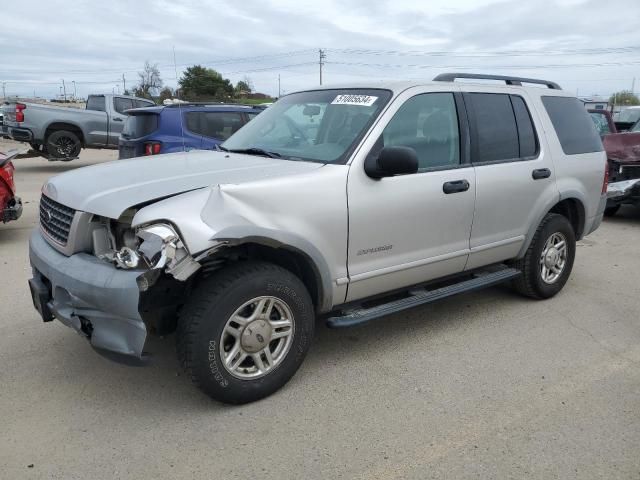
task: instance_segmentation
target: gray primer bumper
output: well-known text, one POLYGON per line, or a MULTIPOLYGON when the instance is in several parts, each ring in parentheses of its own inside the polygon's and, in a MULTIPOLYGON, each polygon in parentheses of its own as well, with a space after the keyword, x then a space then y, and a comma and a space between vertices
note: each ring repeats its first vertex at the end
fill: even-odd
POLYGON ((94 347, 132 356, 141 357, 147 333, 145 325, 138 312, 139 292, 136 279, 140 272, 123 271, 91 255, 82 253, 67 257, 53 249, 36 229, 30 237, 30 260, 33 270, 34 277, 47 279, 51 285, 52 297, 48 304, 49 308, 58 320, 86 336, 82 329, 81 317, 90 321, 92 328, 90 340, 94 347))

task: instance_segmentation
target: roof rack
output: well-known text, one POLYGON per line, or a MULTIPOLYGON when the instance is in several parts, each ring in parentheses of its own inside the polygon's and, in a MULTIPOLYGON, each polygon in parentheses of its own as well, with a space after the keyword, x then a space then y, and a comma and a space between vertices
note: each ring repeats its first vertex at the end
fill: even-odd
POLYGON ((183 102, 166 105, 157 105, 166 107, 173 108, 192 106, 213 107, 234 107, 253 108, 256 106, 250 104, 228 103, 206 102, 183 102))
POLYGON ((550 89, 561 90, 561 87, 557 83, 546 80, 518 77, 483 74, 461 73, 445 73, 439 75, 434 78, 434 81, 441 81, 452 82, 456 79, 470 79, 493 80, 504 81, 508 85, 522 86, 523 83, 546 85, 550 89))

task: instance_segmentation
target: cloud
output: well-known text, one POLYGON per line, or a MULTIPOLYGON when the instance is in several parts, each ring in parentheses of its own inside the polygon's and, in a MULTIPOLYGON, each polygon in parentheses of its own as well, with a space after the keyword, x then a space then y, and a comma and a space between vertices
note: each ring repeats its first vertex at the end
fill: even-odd
POLYGON ((492 72, 547 77, 558 81, 569 90, 579 89, 581 94, 606 93, 629 86, 640 61, 640 49, 625 53, 553 55, 560 51, 640 46, 640 30, 636 27, 640 12, 639 2, 583 0, 544 0, 533 2, 510 0, 433 0, 425 3, 412 0, 385 0, 373 2, 354 0, 314 2, 263 0, 201 2, 192 0, 74 2, 31 0, 27 9, 23 3, 9 1, 3 8, 0 36, 0 81, 6 81, 8 93, 50 96, 57 94, 63 77, 68 84, 75 80, 80 95, 120 88, 123 73, 131 86, 145 60, 159 64, 166 84, 174 85, 173 48, 179 65, 206 64, 228 75, 234 82, 249 74, 258 89, 274 95, 279 75, 286 91, 314 86, 318 81, 317 48, 328 48, 325 78, 332 82, 384 79, 429 78, 452 67, 492 72), (412 51, 483 52, 514 50, 537 50, 541 56, 443 57, 377 53, 346 54, 342 49, 361 49, 402 52, 412 51), (619 65, 581 67, 576 65, 585 64, 619 63, 619 65), (271 54, 306 51, 276 58, 271 54), (253 57, 245 61, 229 61, 239 57, 253 57))

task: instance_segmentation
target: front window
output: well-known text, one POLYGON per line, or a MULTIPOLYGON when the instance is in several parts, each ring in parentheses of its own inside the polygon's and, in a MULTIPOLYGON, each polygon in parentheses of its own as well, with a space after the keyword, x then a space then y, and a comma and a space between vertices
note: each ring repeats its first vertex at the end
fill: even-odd
POLYGON ((223 148, 233 151, 252 150, 258 149, 286 159, 315 161, 325 163, 344 163, 366 131, 392 96, 390 91, 378 89, 341 89, 339 90, 323 90, 297 93, 286 96, 264 111, 223 144, 223 148))
POLYGON ((640 118, 640 108, 630 108, 620 111, 616 116, 616 121, 626 123, 632 123, 637 122, 640 118))

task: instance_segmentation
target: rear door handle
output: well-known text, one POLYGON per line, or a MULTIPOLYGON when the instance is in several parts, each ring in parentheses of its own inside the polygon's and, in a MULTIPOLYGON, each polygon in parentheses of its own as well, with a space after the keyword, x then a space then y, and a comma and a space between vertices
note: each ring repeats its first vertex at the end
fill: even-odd
POLYGON ((549 178, 551 175, 551 170, 547 168, 541 168, 543 169, 539 169, 533 170, 532 174, 532 178, 535 180, 549 178))
POLYGON ((122 122, 123 120, 122 118, 118 117, 112 119, 114 120, 112 121, 117 122, 122 122))
POLYGON ((458 180, 456 181, 450 181, 443 184, 443 191, 445 194, 449 194, 463 192, 468 190, 470 186, 469 182, 466 180, 458 180))

